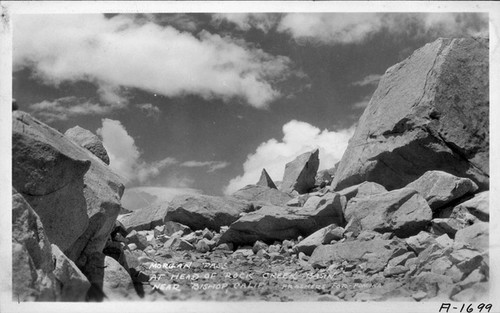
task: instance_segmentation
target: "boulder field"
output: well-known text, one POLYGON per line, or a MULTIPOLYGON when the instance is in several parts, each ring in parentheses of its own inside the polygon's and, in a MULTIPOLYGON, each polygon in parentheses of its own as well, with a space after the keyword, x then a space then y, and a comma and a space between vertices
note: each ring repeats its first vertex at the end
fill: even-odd
POLYGON ((23 301, 140 301, 167 300, 270 301, 485 301, 489 296, 489 223, 488 42, 481 39, 440 39, 417 50, 407 59, 387 70, 363 115, 341 161, 334 168, 321 171, 318 149, 303 154, 287 164, 280 182, 274 181, 264 169, 258 182, 244 187, 230 196, 188 195, 130 212, 122 209, 120 202, 124 189, 121 179, 109 169, 107 154, 98 137, 78 126, 62 134, 18 109, 13 112, 13 205, 12 209, 13 299, 23 301))

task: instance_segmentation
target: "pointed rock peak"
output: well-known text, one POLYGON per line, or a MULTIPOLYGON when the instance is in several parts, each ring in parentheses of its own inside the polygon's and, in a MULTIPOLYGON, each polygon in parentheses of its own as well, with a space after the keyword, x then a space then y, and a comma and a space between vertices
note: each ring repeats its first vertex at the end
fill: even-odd
POLYGON ((263 169, 259 180, 256 185, 265 186, 270 188, 277 189, 276 185, 275 184, 265 169, 263 169))
POLYGON ((319 165, 319 149, 315 149, 315 150, 301 154, 294 160, 286 164, 283 178, 283 182, 281 186, 282 191, 289 193, 295 190, 300 194, 306 193, 314 187, 315 179, 319 165))

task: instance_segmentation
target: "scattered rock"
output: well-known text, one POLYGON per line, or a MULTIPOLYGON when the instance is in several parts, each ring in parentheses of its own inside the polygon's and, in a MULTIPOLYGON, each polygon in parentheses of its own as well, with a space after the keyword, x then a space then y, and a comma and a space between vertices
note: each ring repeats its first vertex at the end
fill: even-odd
POLYGON ((312 254, 309 262, 315 267, 324 267, 333 262, 345 261, 354 262, 367 262, 367 269, 373 272, 377 272, 383 270, 390 259, 407 252, 404 242, 400 240, 385 240, 377 238, 369 241, 360 241, 356 240, 337 243, 333 245, 322 245, 317 247, 312 254))
POLYGON ((307 193, 310 189, 314 188, 315 182, 315 178, 319 164, 319 151, 317 148, 316 150, 302 154, 292 161, 286 164, 282 183, 280 189, 286 193, 290 193, 295 190, 300 194, 307 193))
POLYGON ((64 133, 65 136, 77 144, 86 149, 96 156, 101 160, 108 166, 110 162, 109 157, 106 150, 103 145, 102 141, 93 133, 79 126, 75 126, 64 133))
POLYGON ((400 188, 415 180, 429 170, 440 170, 457 176, 470 178, 483 190, 488 188, 489 182, 489 82, 488 39, 467 38, 463 39, 445 39, 441 38, 415 51, 410 57, 388 69, 382 78, 368 106, 364 112, 341 160, 332 184, 336 191, 366 181, 377 182, 390 190, 400 188))
POLYGON ((435 237, 431 234, 427 232, 423 231, 422 231, 418 233, 418 234, 405 239, 406 243, 417 255, 419 254, 423 251, 430 245, 436 243, 435 237))
POLYGON ((417 190, 426 200, 433 211, 435 211, 454 200, 459 198, 467 194, 475 192, 478 188, 476 184, 471 180, 467 178, 461 178, 442 171, 427 171, 419 178, 406 186, 406 188, 411 188, 417 190))
POLYGON ((182 236, 192 232, 192 230, 187 226, 177 222, 170 221, 166 221, 164 224, 165 227, 164 234, 170 236, 177 232, 181 231, 182 236))
POLYGON ((330 185, 333 177, 330 173, 330 170, 320 170, 322 171, 318 171, 315 178, 315 186, 317 186, 320 188, 326 187, 326 186, 330 185))

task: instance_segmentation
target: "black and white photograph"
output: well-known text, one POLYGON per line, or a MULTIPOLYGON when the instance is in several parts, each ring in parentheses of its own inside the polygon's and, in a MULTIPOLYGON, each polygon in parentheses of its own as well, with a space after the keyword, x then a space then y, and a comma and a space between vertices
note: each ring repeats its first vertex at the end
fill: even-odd
POLYGON ((498 150, 499 16, 497 3, 393 1, 384 3, 357 2, 143 2, 2 2, 1 94, 2 198, 2 235, 1 312, 266 312, 498 312, 499 218, 498 150))

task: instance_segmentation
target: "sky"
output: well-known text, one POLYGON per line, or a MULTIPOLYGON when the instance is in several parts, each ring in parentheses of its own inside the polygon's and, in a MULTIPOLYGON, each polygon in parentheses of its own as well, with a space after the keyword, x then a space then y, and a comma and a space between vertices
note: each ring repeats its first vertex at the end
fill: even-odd
POLYGON ((303 153, 319 148, 320 169, 330 169, 340 160, 359 119, 386 69, 410 56, 413 51, 440 37, 488 36, 488 15, 476 13, 178 13, 174 14, 129 14, 13 15, 13 95, 20 107, 61 132, 78 125, 95 133, 102 139, 110 157, 110 168, 124 178, 126 191, 122 200, 124 208, 135 209, 187 193, 217 195, 228 195, 248 184, 256 183, 264 167, 274 181, 281 181, 286 163, 303 153))

